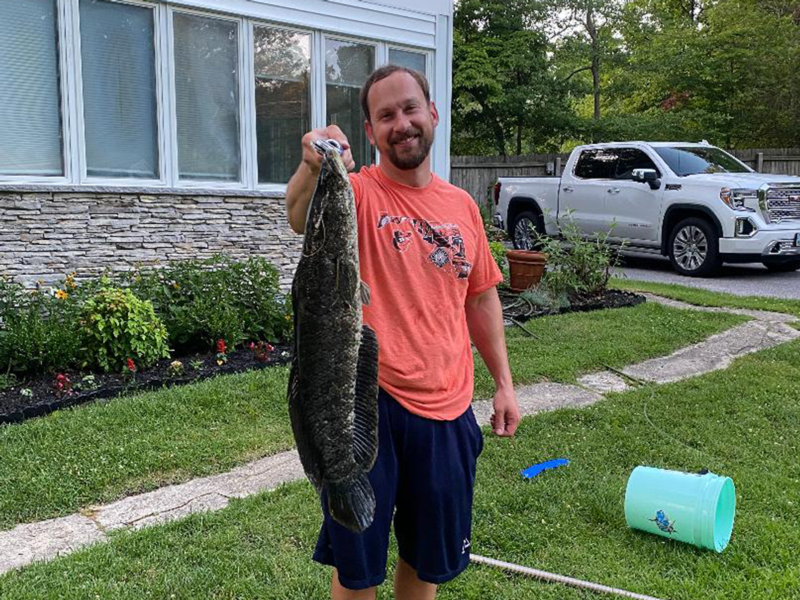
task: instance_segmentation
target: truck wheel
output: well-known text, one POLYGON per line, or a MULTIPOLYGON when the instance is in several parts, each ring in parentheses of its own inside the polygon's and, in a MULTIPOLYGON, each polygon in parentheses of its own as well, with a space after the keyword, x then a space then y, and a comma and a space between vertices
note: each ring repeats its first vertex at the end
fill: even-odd
POLYGON ((695 277, 707 277, 714 276, 720 268, 722 262, 719 255, 719 237, 713 226, 706 220, 695 217, 689 217, 679 222, 673 229, 670 235, 668 248, 670 261, 674 269, 680 274, 695 277))
POLYGON ((763 262, 764 266, 771 272, 779 273, 792 272, 800 269, 800 260, 796 261, 774 262, 763 262))
POLYGON ((514 249, 531 250, 538 248, 538 236, 545 234, 540 225, 540 217, 532 211, 523 211, 516 216, 511 228, 514 249))

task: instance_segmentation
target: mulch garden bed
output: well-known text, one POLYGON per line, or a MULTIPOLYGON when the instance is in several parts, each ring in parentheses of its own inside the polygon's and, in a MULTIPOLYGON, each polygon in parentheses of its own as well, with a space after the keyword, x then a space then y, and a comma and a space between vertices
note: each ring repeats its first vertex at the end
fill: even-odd
MULTIPOLYGON (((45 374, 21 379, 13 386, 0 391, 0 424, 18 422, 50 413, 56 410, 88 402, 112 398, 122 394, 196 382, 211 377, 286 364, 290 361, 291 346, 275 345, 266 362, 257 361, 254 353, 246 347, 226 353, 227 361, 221 365, 217 364, 217 355, 212 352, 179 357, 184 366, 184 373, 177 375, 170 371, 170 365, 175 358, 160 360, 153 368, 137 371, 133 377, 120 373, 94 373, 94 389, 73 389, 68 393, 57 393, 55 374, 45 374), (29 389, 32 395, 26 396, 21 393, 23 389, 29 389)), ((509 321, 523 322, 529 319, 553 314, 635 306, 645 302, 645 297, 638 294, 609 289, 602 296, 573 303, 570 307, 556 312, 542 309, 520 299, 518 295, 501 289, 501 296, 504 306, 504 317, 509 321)), ((73 388, 79 387, 83 373, 67 372, 73 388)))
POLYGON ((584 312, 605 309, 631 307, 643 303, 647 300, 643 295, 617 290, 606 290, 601 296, 573 301, 569 307, 556 310, 542 308, 524 300, 520 295, 508 290, 500 290, 504 318, 508 321, 523 322, 533 318, 556 314, 561 314, 573 312, 584 312))
POLYGON ((69 393, 58 393, 55 374, 38 375, 19 380, 14 386, 0 390, 0 424, 18 422, 50 413, 56 410, 88 402, 111 398, 122 394, 191 383, 219 375, 236 373, 286 364, 290 361, 290 346, 273 344, 274 349, 264 362, 257 360, 253 351, 246 347, 228 352, 224 364, 218 365, 216 353, 195 354, 178 358, 184 367, 183 373, 178 375, 170 370, 170 364, 177 358, 163 359, 149 369, 138 371, 133 375, 118 373, 93 373, 94 383, 91 389, 75 390, 79 386, 84 373, 66 372, 73 388, 69 393), (32 395, 26 396, 21 393, 24 388, 30 390, 32 395))

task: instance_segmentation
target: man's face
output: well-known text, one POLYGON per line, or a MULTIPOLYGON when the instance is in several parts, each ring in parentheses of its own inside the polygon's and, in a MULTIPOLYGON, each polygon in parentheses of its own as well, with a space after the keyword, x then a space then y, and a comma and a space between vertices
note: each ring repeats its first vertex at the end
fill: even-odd
POLYGON ((366 131, 371 143, 377 147, 383 158, 402 170, 413 170, 422 164, 428 156, 434 137, 434 129, 438 122, 438 114, 433 103, 426 102, 421 88, 412 76, 403 72, 396 72, 372 85, 367 100, 370 111, 370 120, 365 122, 366 131))

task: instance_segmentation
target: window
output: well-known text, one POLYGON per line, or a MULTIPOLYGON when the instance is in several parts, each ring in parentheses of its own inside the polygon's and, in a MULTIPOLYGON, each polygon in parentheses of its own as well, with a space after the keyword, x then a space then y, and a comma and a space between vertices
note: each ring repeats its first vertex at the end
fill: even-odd
POLYGON ((258 175, 258 183, 287 183, 302 158, 301 137, 311 129, 310 82, 311 60, 311 35, 271 28, 255 27, 254 32, 256 128, 258 175))
POLYGON ((326 123, 338 125, 347 136, 357 168, 373 162, 373 152, 364 128, 364 119, 359 100, 360 89, 368 76, 374 70, 375 52, 374 46, 345 41, 326 39, 326 102, 327 108, 326 123))
POLYGON ((655 150, 677 176, 684 176, 696 174, 721 172, 726 173, 745 173, 752 172, 749 168, 732 156, 715 147, 660 147, 655 150))
POLYGON ((180 13, 174 13, 174 62, 178 149, 178 170, 180 179, 231 181, 240 181, 240 158, 238 68, 238 22, 180 13))
POLYGON ((615 178, 619 180, 633 180, 633 169, 651 169, 655 170, 660 178, 660 174, 655 164, 644 151, 632 148, 624 148, 617 151, 618 157, 615 178))
POLYGON ((80 0, 80 25, 87 176, 108 177, 159 178, 153 10, 149 8, 109 2, 105 0, 80 0))
POLYGON ((0 73, 2 99, 0 103, 0 175, 59 176, 64 175, 62 133, 57 11, 55 0, 29 0, 24 2, 2 2, 0 9, 0 73))
POLYGON ((426 76, 426 55, 423 53, 401 50, 392 48, 389 51, 389 63, 395 64, 416 70, 426 76))
POLYGON ((618 158, 616 151, 611 149, 597 149, 595 150, 584 150, 579 158, 575 168, 575 176, 584 179, 614 179, 616 163, 618 158))

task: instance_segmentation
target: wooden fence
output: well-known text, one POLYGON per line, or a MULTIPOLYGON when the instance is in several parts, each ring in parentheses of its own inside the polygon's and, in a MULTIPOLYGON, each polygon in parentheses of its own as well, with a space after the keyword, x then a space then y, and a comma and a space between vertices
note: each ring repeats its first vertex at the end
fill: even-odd
MULTIPOLYGON (((569 154, 535 154, 531 155, 500 157, 466 156, 451 156, 450 182, 469 192, 480 205, 484 205, 490 201, 492 188, 499 177, 531 177, 560 176, 561 168, 567 161, 569 154)), ((757 149, 733 150, 729 152, 758 172, 800 176, 800 148, 788 149, 757 149)))

